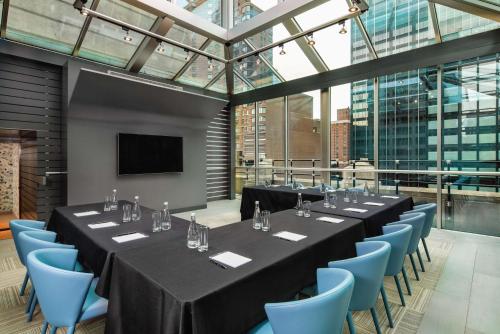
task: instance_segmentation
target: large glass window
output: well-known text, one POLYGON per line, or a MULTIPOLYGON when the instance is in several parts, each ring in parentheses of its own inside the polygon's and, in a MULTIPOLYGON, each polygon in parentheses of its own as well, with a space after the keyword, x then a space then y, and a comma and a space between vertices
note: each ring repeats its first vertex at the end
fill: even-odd
POLYGON ((352 83, 351 88, 351 143, 350 156, 352 160, 356 160, 373 161, 373 141, 374 135, 373 131, 374 113, 374 79, 370 79, 352 83))
POLYGON ((275 6, 283 0, 227 0, 229 1, 233 1, 233 25, 237 25, 242 22, 246 21, 271 8, 275 6))
POLYGON ((235 193, 241 193, 241 189, 246 185, 255 183, 255 171, 244 168, 247 167, 255 167, 255 152, 256 148, 255 139, 255 118, 256 116, 255 103, 239 105, 235 109, 235 165, 236 169, 235 174, 235 193))
POLYGON ((222 25, 222 17, 221 12, 222 4, 222 0, 203 0, 199 1, 179 0, 171 0, 172 3, 183 8, 184 9, 194 13, 203 18, 215 24, 222 25))

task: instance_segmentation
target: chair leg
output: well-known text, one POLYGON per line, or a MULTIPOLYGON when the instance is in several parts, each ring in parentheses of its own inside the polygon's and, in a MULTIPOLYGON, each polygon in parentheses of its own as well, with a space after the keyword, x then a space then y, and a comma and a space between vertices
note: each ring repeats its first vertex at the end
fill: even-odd
POLYGON ((27 321, 27 322, 31 322, 32 320, 32 319, 36 304, 37 304, 37 297, 35 293, 33 299, 34 300, 32 300, 28 314, 27 321))
POLYGON ((403 265, 402 272, 405 284, 407 289, 408 295, 412 295, 411 287, 409 281, 405 267, 403 265))
POLYGON ((34 287, 32 285, 32 289, 31 289, 28 301, 26 305, 25 313, 28 313, 31 307, 31 304, 33 300, 35 293, 34 287))
POLYGON ((371 308, 370 310, 373 320, 376 329, 376 333, 378 334, 381 334, 381 332, 379 324, 378 319, 375 308, 371 308))
POLYGON ((41 328, 41 334, 46 334, 47 329, 48 325, 48 323, 45 319, 43 322, 42 330, 41 328))
POLYGON ((402 306, 405 306, 405 302, 403 293, 398 277, 398 275, 394 275, 394 279, 397 287, 401 302, 402 306))
POLYGON ((409 254, 409 256, 412 266, 416 279, 417 280, 419 281, 420 280, 416 267, 415 262, 413 256, 413 254, 409 254))
POLYGON ((28 272, 26 272, 23 283, 20 290, 19 295, 22 296, 24 295, 25 291, 29 278, 28 272))
POLYGON ((389 303, 387 299, 386 293, 383 285, 382 284, 381 291, 382 297, 384 305, 388 320, 390 329, 391 328, 394 328, 394 325, 392 317, 389 303))
POLYGON ((352 312, 348 310, 347 317, 346 316, 348 324, 350 334, 356 334, 356 331, 354 323, 352 316, 352 312))
POLYGON ((426 244, 425 238, 423 238, 421 239, 423 244, 424 248, 428 261, 429 262, 431 262, 430 254, 428 250, 428 248, 426 244))
POLYGON ((58 327, 52 326, 51 325, 50 334, 56 334, 57 328, 58 327))
POLYGON ((425 272, 425 268, 423 262, 419 249, 418 250, 418 247, 416 251, 417 255, 421 268, 422 272, 425 272))
POLYGON ((68 327, 67 334, 74 334, 76 325, 74 326, 68 327))

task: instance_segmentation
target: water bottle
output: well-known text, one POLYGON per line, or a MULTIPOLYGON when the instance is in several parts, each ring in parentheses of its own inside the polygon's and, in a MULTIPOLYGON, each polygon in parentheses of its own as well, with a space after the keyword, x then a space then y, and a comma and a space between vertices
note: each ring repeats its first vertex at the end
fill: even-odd
POLYGON ((323 205, 325 208, 329 208, 330 206, 329 196, 329 192, 327 191, 325 191, 324 194, 324 198, 323 205))
POLYGON ((133 222, 136 222, 140 220, 141 218, 141 209, 139 203, 139 196, 136 195, 134 198, 134 202, 133 204, 131 217, 133 222))
POLYGON ((187 247, 191 249, 199 248, 198 247, 200 243, 198 224, 196 222, 196 217, 195 213, 191 213, 191 221, 188 228, 187 237, 187 247))
POLYGON ((113 211, 118 210, 118 206, 117 191, 118 190, 114 189, 113 190, 111 198, 110 210, 113 211))
POLYGON ((162 210, 161 211, 161 230, 164 231, 169 230, 171 227, 171 219, 169 210, 168 206, 168 202, 163 202, 164 206, 162 210))
POLYGON ((370 193, 367 182, 366 183, 365 181, 364 188, 363 192, 364 196, 369 196, 370 194, 370 193))
POLYGON ((255 201, 255 206, 253 219, 252 223, 252 227, 257 230, 261 229, 261 218, 259 205, 259 201, 255 201))
POLYGON ((297 209, 296 214, 298 216, 302 216, 304 215, 303 204, 302 197, 301 193, 298 193, 298 198, 296 208, 297 209))

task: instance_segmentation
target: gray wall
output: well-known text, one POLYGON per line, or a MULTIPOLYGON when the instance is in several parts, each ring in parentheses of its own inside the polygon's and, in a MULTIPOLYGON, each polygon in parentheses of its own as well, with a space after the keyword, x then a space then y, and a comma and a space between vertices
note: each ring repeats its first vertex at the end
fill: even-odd
POLYGON ((159 208, 164 201, 169 201, 171 209, 206 207, 206 193, 205 189, 206 173, 205 151, 206 147, 206 122, 196 121, 170 117, 166 115, 148 114, 131 110, 118 110, 89 105, 77 105, 71 104, 68 111, 68 205, 80 204, 101 201, 114 188, 118 189, 119 199, 131 199, 136 193, 141 199, 141 204, 153 208, 159 208), (179 136, 183 137, 184 157, 184 173, 150 175, 135 175, 117 176, 117 140, 116 136, 118 132, 145 134, 179 136))

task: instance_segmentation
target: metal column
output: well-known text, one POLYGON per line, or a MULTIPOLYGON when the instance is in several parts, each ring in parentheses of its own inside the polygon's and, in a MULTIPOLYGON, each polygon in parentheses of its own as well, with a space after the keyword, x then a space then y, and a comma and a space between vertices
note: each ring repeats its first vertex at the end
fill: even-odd
MULTIPOLYGON (((320 91, 320 110, 321 130, 320 134, 321 136, 321 168, 331 168, 330 164, 331 128, 331 88, 327 88, 320 91)), ((322 182, 326 184, 330 184, 330 171, 326 172, 322 172, 322 182)))
MULTIPOLYGON (((373 85, 374 85, 374 125, 373 129, 374 133, 374 168, 379 170, 379 77, 375 77, 373 85)), ((374 178, 374 186, 375 192, 379 193, 379 173, 375 173, 374 178)))
MULTIPOLYGON (((284 129, 284 144, 283 148, 284 152, 283 151, 284 161, 284 167, 287 168, 288 166, 288 157, 289 159, 288 148, 289 139, 288 130, 288 96, 285 96, 284 99, 284 125, 283 123, 284 129)), ((286 169, 284 172, 284 184, 288 184, 288 172, 286 169)))
MULTIPOLYGON (((437 147, 436 158, 437 170, 442 170, 442 112, 443 114, 442 105, 442 66, 438 66, 437 69, 437 134, 437 147)), ((437 175, 437 182, 436 186, 437 194, 437 207, 436 222, 437 228, 442 229, 442 214, 443 210, 442 205, 442 175, 437 175)))

